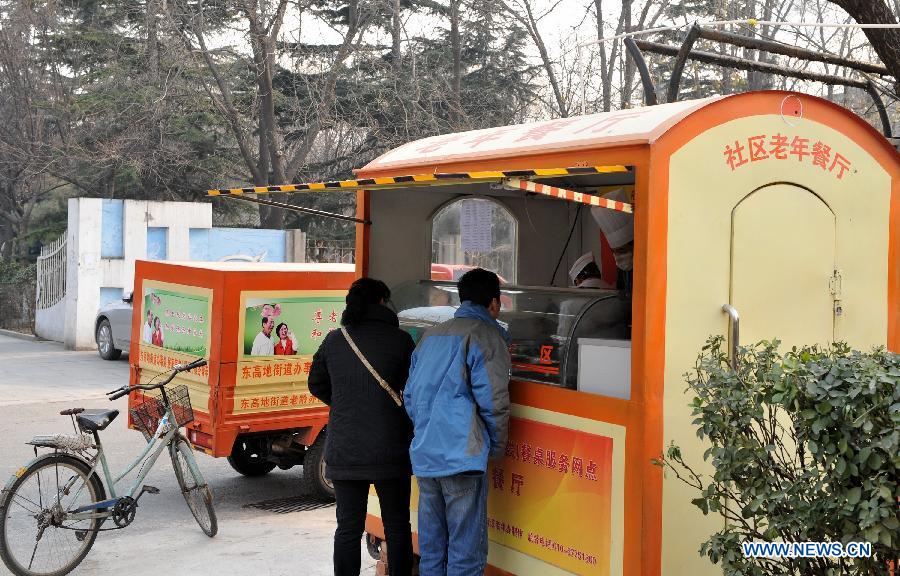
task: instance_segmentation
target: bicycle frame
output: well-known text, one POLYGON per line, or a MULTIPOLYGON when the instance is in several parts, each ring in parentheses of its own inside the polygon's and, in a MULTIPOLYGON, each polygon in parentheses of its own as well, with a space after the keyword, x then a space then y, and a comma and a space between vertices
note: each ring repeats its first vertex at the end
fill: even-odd
MULTIPOLYGON (((113 479, 98 432, 93 433, 98 452, 92 461, 88 479, 95 473, 99 465, 103 470, 105 483, 108 491, 108 498, 100 502, 95 502, 72 511, 67 511, 67 519, 75 520, 104 519, 112 515, 114 506, 124 497, 135 498, 144 480, 155 464, 164 449, 169 445, 171 453, 175 448, 174 440, 181 435, 179 427, 169 422, 177 422, 171 405, 166 400, 167 412, 160 420, 153 436, 139 456, 117 477, 113 479), (116 486, 135 469, 141 464, 141 470, 126 494, 119 496, 116 491, 116 486)), ((187 463, 195 477, 202 478, 193 456, 186 457, 187 463)), ((74 497, 75 501, 85 487, 85 483, 76 492, 74 497)), ((65 486, 66 491, 72 486, 65 486)))

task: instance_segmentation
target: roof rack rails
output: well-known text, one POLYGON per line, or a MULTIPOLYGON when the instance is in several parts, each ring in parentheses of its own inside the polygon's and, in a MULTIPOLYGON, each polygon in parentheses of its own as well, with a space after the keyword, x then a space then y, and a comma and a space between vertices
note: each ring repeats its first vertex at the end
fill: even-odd
POLYGON ((709 29, 694 23, 689 29, 680 47, 625 36, 624 41, 629 55, 634 61, 643 85, 646 105, 654 105, 658 103, 654 84, 641 51, 676 57, 667 90, 667 102, 677 101, 683 69, 688 59, 738 69, 755 71, 836 85, 842 85, 862 89, 870 95, 877 109, 885 137, 892 138, 892 129, 885 105, 872 79, 860 80, 833 75, 794 70, 773 64, 692 49, 697 39, 705 39, 750 49, 836 65, 855 70, 864 74, 891 75, 886 67, 795 47, 768 40, 743 36, 733 33, 709 29))

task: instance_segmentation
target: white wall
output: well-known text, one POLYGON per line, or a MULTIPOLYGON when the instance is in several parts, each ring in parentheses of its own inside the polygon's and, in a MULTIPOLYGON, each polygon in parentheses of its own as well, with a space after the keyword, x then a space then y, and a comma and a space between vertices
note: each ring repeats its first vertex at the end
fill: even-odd
POLYGON ((65 341, 66 311, 66 299, 64 298, 52 306, 44 309, 36 308, 35 313, 35 334, 39 337, 48 340, 60 342, 65 341))
POLYGON ((190 260, 189 232, 191 228, 212 228, 212 207, 209 203, 124 201, 123 214, 123 258, 109 259, 101 257, 101 244, 103 236, 102 199, 75 198, 68 201, 68 222, 67 255, 68 259, 64 341, 68 348, 81 349, 94 349, 94 321, 99 308, 101 287, 121 288, 125 294, 134 290, 134 260, 146 258, 147 248, 147 226, 168 228, 168 260, 190 260))

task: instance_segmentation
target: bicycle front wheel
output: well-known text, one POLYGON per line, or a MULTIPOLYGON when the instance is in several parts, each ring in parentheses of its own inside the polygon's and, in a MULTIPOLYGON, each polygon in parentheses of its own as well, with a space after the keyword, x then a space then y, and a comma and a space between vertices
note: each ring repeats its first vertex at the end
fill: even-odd
POLYGON ((0 554, 8 569, 18 576, 63 576, 73 570, 86 556, 95 540, 102 521, 96 518, 74 520, 70 514, 76 509, 105 499, 105 491, 98 477, 90 474, 90 468, 79 459, 63 454, 56 454, 36 461, 21 473, 8 491, 4 491, 0 501, 0 554))
POLYGON ((190 510, 205 534, 211 538, 217 534, 217 520, 212 501, 212 493, 205 481, 196 469, 196 463, 193 457, 191 446, 184 438, 180 437, 173 440, 170 449, 174 471, 183 495, 190 510))

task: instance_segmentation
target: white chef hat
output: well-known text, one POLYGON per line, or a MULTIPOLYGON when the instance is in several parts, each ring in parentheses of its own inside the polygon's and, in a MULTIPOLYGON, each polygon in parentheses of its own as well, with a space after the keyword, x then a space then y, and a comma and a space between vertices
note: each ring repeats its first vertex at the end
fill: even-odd
MULTIPOLYGON (((595 207, 591 209, 592 215, 612 248, 617 249, 633 241, 634 237, 634 222, 633 215, 602 207, 595 207)), ((630 199, 628 194, 624 189, 620 188, 603 196, 605 198, 610 200, 629 203, 630 199)))
POLYGON ((570 269, 568 274, 573 284, 577 278, 588 265, 596 262, 593 253, 589 251, 578 258, 570 269))

